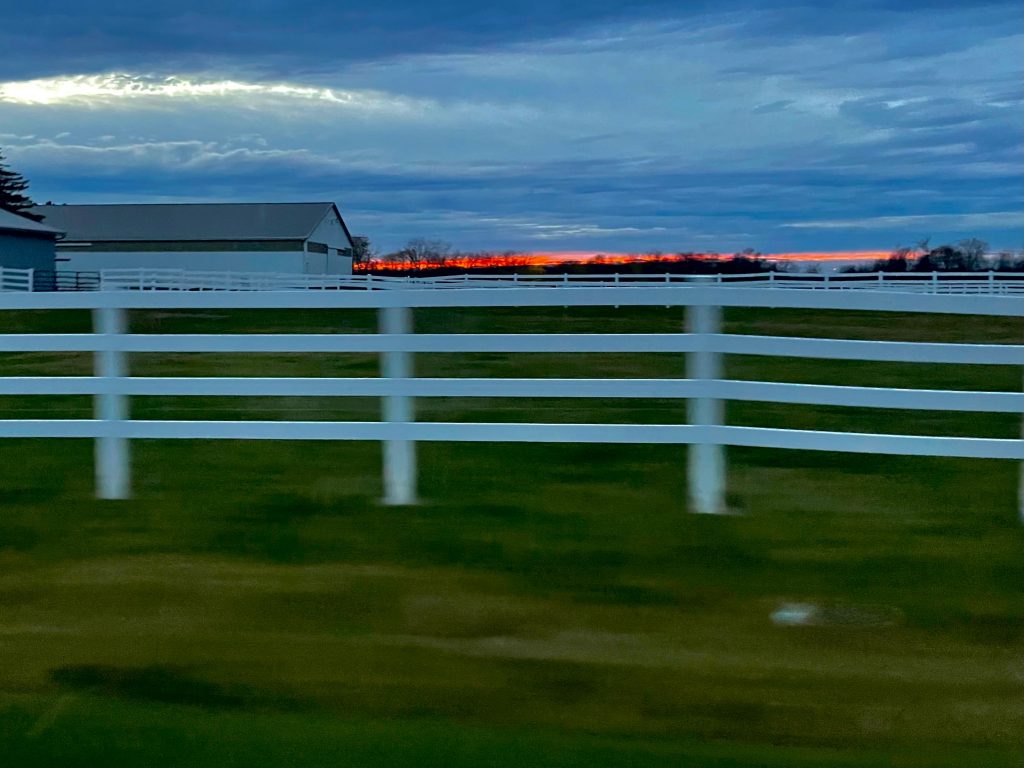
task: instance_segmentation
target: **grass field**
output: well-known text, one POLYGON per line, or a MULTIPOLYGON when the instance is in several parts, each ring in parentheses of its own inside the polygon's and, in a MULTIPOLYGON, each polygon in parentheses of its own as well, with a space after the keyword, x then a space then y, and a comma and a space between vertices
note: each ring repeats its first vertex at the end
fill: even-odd
MULTIPOLYGON (((134 448, 134 501, 93 500, 91 445, 83 441, 1 441, 0 446, 0 754, 9 766, 832 766, 1021 766, 1024 744, 1024 532, 1017 513, 1017 465, 1007 462, 731 449, 729 505, 741 515, 709 519, 685 514, 685 448, 658 446, 421 445, 421 507, 382 508, 379 445, 359 443, 136 442, 134 448), (770 616, 784 603, 813 603, 822 619, 812 626, 776 626, 770 616)), ((1016 320, 780 311, 729 311, 729 331, 852 338, 1023 343, 1024 326, 1016 320)), ((727 360, 731 378, 1014 391, 1021 388, 1020 369, 802 361, 748 357, 727 360)), ((1019 417, 728 404, 730 423, 903 433, 1019 436, 1019 417)), ((420 375, 682 377, 683 360, 674 355, 420 355, 420 375)), ((672 331, 681 327, 680 310, 420 311, 416 327, 423 331, 672 331)), ((683 401, 421 401, 421 419, 683 423, 683 401)), ((138 375, 377 375, 377 359, 362 355, 136 355, 131 368, 138 375)), ((132 406, 136 417, 377 419, 380 404, 368 399, 138 398, 132 406)), ((144 332, 371 331, 376 321, 370 312, 233 312, 134 314, 131 329, 144 332)), ((92 368, 88 355, 0 355, 0 375, 85 374, 92 368)), ((0 398, 1 418, 88 417, 88 398, 0 398)), ((86 313, 0 313, 0 328, 8 332, 89 330, 86 313)))

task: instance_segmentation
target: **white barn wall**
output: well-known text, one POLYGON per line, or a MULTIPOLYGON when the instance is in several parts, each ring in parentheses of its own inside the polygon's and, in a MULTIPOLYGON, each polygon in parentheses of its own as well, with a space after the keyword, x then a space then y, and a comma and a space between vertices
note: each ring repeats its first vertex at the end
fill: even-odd
POLYGON ((38 206, 39 214, 60 223, 68 238, 57 249, 59 271, 100 271, 106 269, 160 269, 200 271, 270 272, 318 275, 348 275, 352 273, 351 240, 342 217, 332 202, 308 203, 236 203, 183 205, 170 204, 38 206))
POLYGON ((316 275, 320 275, 327 274, 328 261, 329 255, 313 251, 307 251, 304 255, 304 264, 302 272, 305 274, 316 275))
POLYGON ((332 256, 333 262, 329 265, 332 270, 329 274, 349 275, 353 274, 353 261, 352 257, 342 256, 332 256))
MULTIPOLYGON (((57 269, 83 272, 110 269, 154 268, 159 269, 179 269, 195 271, 273 272, 299 275, 305 271, 304 257, 308 255, 300 251, 272 252, 265 251, 195 252, 167 251, 124 252, 58 250, 57 269)), ((313 256, 324 257, 320 254, 307 254, 313 256)))
MULTIPOLYGON (((351 249, 352 244, 347 235, 340 219, 332 210, 314 230, 308 239, 311 242, 326 244, 329 249, 326 262, 322 271, 304 270, 308 273, 319 274, 352 274, 352 261, 350 257, 339 256, 337 251, 351 249)), ((322 254, 308 254, 312 256, 322 256, 322 254)))

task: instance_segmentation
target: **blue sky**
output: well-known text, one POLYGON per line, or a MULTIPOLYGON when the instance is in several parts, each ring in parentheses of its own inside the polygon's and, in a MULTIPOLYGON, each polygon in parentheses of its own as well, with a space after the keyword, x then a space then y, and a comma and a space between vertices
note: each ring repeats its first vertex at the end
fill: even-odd
POLYGON ((0 143, 39 201, 75 202, 335 199, 354 230, 388 250, 418 236, 448 240, 458 247, 536 251, 738 250, 748 247, 774 252, 888 249, 932 236, 934 243, 979 235, 997 248, 1024 248, 1024 12, 1020 1, 962 2, 808 0, 695 2, 516 0, 487 6, 473 0, 338 2, 45 0, 5 10, 0 47, 0 143))

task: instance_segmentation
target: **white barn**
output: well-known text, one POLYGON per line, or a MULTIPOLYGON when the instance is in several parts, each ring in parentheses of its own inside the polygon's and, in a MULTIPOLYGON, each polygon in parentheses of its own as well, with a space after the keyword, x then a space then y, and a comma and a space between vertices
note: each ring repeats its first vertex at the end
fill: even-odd
POLYGON ((67 234, 57 245, 57 269, 81 272, 130 268, 160 268, 204 271, 272 272, 294 274, 352 274, 353 238, 334 203, 314 203, 117 204, 36 206, 32 211, 44 217, 45 224, 67 234))

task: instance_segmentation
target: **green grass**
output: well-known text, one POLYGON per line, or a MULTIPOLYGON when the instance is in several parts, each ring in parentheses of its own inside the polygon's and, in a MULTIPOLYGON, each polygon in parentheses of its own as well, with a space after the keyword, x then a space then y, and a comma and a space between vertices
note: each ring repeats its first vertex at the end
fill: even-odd
MULTIPOLYGON (((1024 718, 1024 531, 1017 517, 1017 467, 1009 462, 731 449, 729 499, 738 516, 707 518, 685 514, 685 449, 674 446, 420 445, 422 505, 408 510, 381 507, 380 446, 364 443, 135 442, 135 500, 113 503, 93 499, 91 445, 82 441, 2 441, 0 445, 0 754, 5 765, 304 766, 1020 766, 1024 718), (819 626, 778 627, 769 618, 785 602, 815 602, 829 619, 819 626)), ((1024 328, 1015 320, 731 310, 731 332, 1021 344, 1024 328)), ((1019 390, 1019 369, 825 362, 745 357, 727 361, 732 378, 989 390, 1019 390)), ((730 423, 926 434, 1018 436, 1021 424, 1013 416, 728 404, 730 423)), ((420 355, 422 376, 682 376, 685 362, 674 355, 420 355)), ((679 310, 420 311, 420 331, 673 331, 682 325, 679 310)), ((421 402, 422 419, 465 420, 684 422, 683 402, 447 400, 421 402)), ((132 405, 136 418, 377 419, 380 405, 371 399, 139 398, 132 405)), ((377 360, 367 355, 137 355, 131 367, 139 375, 377 375, 377 360)), ((131 328, 145 332, 373 332, 375 317, 358 312, 138 313, 131 328)), ((86 355, 0 355, 0 375, 84 374, 92 367, 86 355)), ((87 397, 0 399, 4 418, 90 416, 87 397)), ((0 314, 5 331, 87 331, 84 312, 0 314)))

